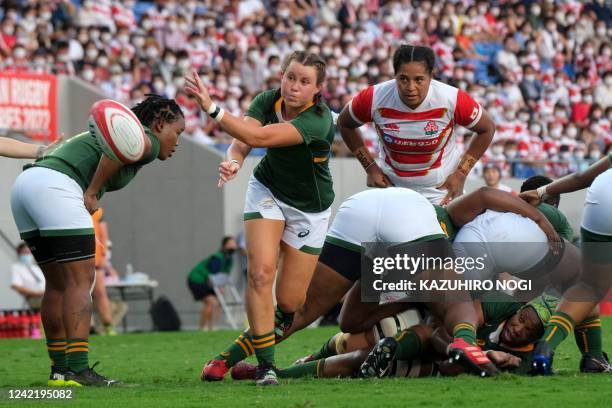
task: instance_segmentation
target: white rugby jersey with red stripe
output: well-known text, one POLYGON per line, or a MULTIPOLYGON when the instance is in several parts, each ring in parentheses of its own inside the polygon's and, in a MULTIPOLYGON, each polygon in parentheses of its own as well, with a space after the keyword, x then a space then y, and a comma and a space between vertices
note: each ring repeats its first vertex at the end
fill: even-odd
POLYGON ((373 122, 379 137, 380 149, 379 163, 383 171, 395 185, 413 188, 422 193, 443 183, 450 174, 455 171, 462 154, 456 144, 454 132, 455 124, 470 129, 478 123, 482 115, 482 107, 464 91, 435 80, 431 81, 427 96, 416 109, 411 109, 400 99, 395 79, 366 88, 356 95, 349 104, 349 111, 353 119, 360 124, 373 122))

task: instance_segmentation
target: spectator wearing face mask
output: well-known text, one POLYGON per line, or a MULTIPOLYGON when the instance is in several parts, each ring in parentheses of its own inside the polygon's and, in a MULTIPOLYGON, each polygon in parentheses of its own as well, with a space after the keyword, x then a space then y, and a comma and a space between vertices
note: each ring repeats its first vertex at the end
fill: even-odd
POLYGON ((587 169, 590 163, 586 159, 586 147, 584 143, 578 142, 575 147, 572 156, 572 172, 581 172, 587 169))
POLYGON ((219 307, 219 303, 211 281, 215 275, 222 274, 229 275, 232 270, 233 262, 233 256, 237 248, 237 242, 232 236, 225 236, 221 243, 221 249, 203 260, 194 267, 190 272, 187 279, 188 286, 193 296, 195 301, 202 301, 203 305, 199 321, 199 328, 211 330, 218 319, 219 307))
POLYGON ((21 295, 31 309, 40 309, 41 302, 45 289, 45 278, 40 268, 35 262, 30 250, 26 244, 22 242, 18 245, 17 250, 18 261, 12 265, 11 280, 11 288, 21 295))
POLYGON ((536 73, 532 66, 527 65, 523 67, 523 72, 524 76, 519 85, 524 100, 533 110, 541 96, 542 92, 542 85, 540 81, 536 77, 536 73))
POLYGON ((590 163, 594 163, 602 157, 602 151, 601 146, 599 143, 595 142, 591 142, 588 146, 589 146, 589 151, 588 160, 590 163))
POLYGON ((516 55, 519 49, 516 40, 509 34, 504 40, 504 48, 498 52, 495 60, 501 72, 506 78, 516 79, 521 75, 522 70, 516 55))
POLYGON ((587 120, 593 103, 593 97, 590 89, 586 89, 582 91, 582 97, 581 101, 577 103, 573 106, 571 118, 573 122, 577 123, 581 127, 586 127, 588 124, 587 120))
POLYGON ((264 75, 265 70, 263 60, 261 54, 256 46, 250 46, 246 56, 240 66, 240 77, 243 85, 249 93, 256 93, 262 89, 266 79, 264 75))
POLYGON ((595 102, 597 103, 605 109, 612 106, 612 71, 606 71, 603 77, 603 82, 599 84, 595 87, 594 98, 595 102))

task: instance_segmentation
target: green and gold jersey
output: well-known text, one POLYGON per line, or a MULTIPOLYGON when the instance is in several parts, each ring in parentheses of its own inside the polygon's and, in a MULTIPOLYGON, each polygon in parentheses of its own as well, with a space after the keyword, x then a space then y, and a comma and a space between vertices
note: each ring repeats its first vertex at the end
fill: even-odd
POLYGON ((537 208, 540 212, 545 216, 554 228, 557 233, 563 238, 571 242, 573 237, 573 232, 572 228, 564 214, 555 207, 551 205, 544 203, 540 203, 537 208))
POLYGON ((448 239, 448 240, 452 242, 457 234, 458 229, 453 223, 446 209, 438 205, 434 205, 438 221, 441 227, 448 239))
MULTIPOLYGON (((87 130, 65 141, 42 158, 33 163, 24 166, 24 170, 32 166, 49 168, 64 173, 76 181, 84 191, 87 189, 94 175, 103 152, 95 137, 87 130)), ((125 165, 107 181, 98 194, 98 200, 107 191, 114 191, 125 187, 136 175, 142 166, 155 160, 159 154, 160 148, 159 141, 149 128, 145 127, 145 131, 151 142, 151 150, 149 154, 137 163, 125 165)))
MULTIPOLYGON (((329 168, 329 161, 335 129, 331 112, 325 104, 311 104, 288 123, 294 125, 303 138, 303 143, 293 146, 268 148, 267 152, 254 171, 254 176, 271 191, 276 198, 302 211, 314 213, 323 211, 330 207, 334 198, 331 174, 329 168)), ((247 115, 265 125, 284 122, 281 111, 283 100, 278 90, 268 90, 257 95, 251 103, 247 115)))
MULTIPOLYGON (((541 203, 537 208, 549 221, 559 235, 569 241, 571 241, 573 237, 573 231, 565 215, 555 207, 545 203, 541 203)), ((438 205, 434 205, 439 223, 450 241, 452 242, 457 234, 459 229, 456 225, 454 225, 446 209, 438 205)))
POLYGON ((484 323, 477 331, 477 345, 484 350, 492 350, 503 351, 514 355, 522 359, 520 366, 509 371, 519 374, 526 374, 529 370, 531 366, 531 353, 533 349, 533 344, 529 344, 523 347, 514 348, 502 345, 499 339, 501 333, 507 320, 509 319, 525 305, 517 301, 512 296, 499 292, 495 291, 481 294, 479 296, 483 313, 484 323))

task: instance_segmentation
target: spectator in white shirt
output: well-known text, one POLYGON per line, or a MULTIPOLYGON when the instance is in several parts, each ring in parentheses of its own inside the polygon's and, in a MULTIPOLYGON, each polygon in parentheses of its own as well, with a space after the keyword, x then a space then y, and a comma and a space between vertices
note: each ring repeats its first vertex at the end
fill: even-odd
POLYGON ((489 187, 498 189, 516 195, 516 192, 513 191, 511 187, 500 183, 501 179, 501 172, 500 168, 494 165, 488 164, 490 165, 485 166, 483 173, 483 177, 485 184, 489 187))
POLYGON ((23 296, 30 308, 35 309, 39 309, 45 289, 45 278, 40 268, 35 262, 30 250, 25 243, 20 243, 17 249, 18 261, 12 265, 11 280, 11 288, 23 296))

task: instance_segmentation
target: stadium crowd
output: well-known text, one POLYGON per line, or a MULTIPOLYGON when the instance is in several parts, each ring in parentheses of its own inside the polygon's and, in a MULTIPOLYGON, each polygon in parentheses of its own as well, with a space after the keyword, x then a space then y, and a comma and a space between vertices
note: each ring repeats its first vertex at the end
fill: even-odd
MULTIPOLYGON (((214 99, 222 101, 226 110, 243 115, 255 93, 280 85, 280 63, 293 50, 305 48, 326 58, 328 78, 323 94, 331 109, 338 113, 356 92, 371 84, 392 78, 391 54, 400 43, 430 45, 437 54, 436 78, 467 91, 493 115, 497 126, 496 138, 478 166, 495 165, 504 175, 523 178, 542 173, 555 177, 583 169, 609 151, 612 141, 612 10, 604 0, 490 1, 461 0, 457 1, 309 0, 286 1, 174 0, 139 1, 89 0, 5 0, 0 11, 0 71, 47 72, 75 76, 100 88, 108 97, 133 104, 142 100, 145 94, 153 92, 177 99, 186 115, 186 136, 202 143, 226 147, 230 140, 183 92, 184 75, 191 67, 198 70, 205 83, 212 85, 214 99)), ((374 153, 378 148, 376 131, 371 127, 364 129, 368 146, 374 153)), ((340 156, 350 154, 339 138, 333 153, 340 156)), ((466 144, 470 134, 459 135, 458 142, 466 144)))

